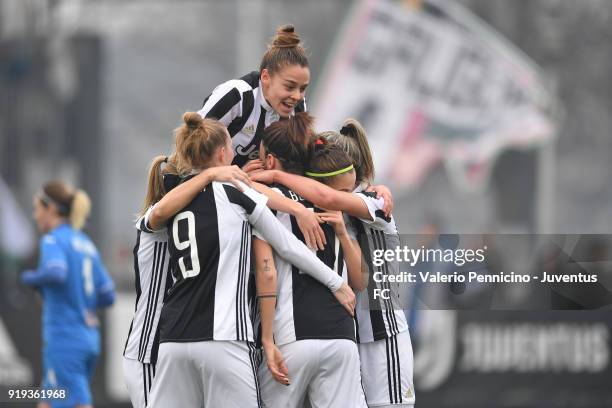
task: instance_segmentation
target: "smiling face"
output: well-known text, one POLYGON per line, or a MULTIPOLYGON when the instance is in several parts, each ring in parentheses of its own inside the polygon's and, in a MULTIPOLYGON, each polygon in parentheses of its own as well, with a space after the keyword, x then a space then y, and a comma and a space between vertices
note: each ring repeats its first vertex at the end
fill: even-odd
POLYGON ((304 98, 306 89, 309 84, 310 78, 310 73, 309 68, 298 65, 285 65, 276 72, 272 74, 266 69, 262 70, 261 74, 261 78, 263 93, 265 98, 272 108, 282 117, 288 117, 293 111, 296 105, 304 98))

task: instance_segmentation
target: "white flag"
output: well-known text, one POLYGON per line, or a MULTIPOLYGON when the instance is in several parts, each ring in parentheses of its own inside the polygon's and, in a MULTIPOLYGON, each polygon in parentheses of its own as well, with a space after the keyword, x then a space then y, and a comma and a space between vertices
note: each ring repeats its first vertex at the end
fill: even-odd
POLYGON ((554 124, 547 111, 552 110, 552 98, 545 88, 538 68, 523 54, 466 9, 449 0, 423 0, 420 7, 410 7, 407 3, 381 0, 363 0, 357 4, 345 24, 333 49, 313 104, 319 130, 339 129, 344 119, 353 117, 361 121, 368 133, 379 180, 401 190, 417 186, 424 178, 431 167, 442 161, 450 171, 448 176, 465 188, 484 186, 495 158, 508 146, 525 147, 536 146, 550 140, 555 134, 554 124))

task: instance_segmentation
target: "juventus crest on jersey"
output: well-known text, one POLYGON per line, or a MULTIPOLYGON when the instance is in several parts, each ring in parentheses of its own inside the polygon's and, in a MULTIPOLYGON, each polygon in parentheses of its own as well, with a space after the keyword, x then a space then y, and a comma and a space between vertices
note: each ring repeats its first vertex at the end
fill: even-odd
MULTIPOLYGON (((232 140, 235 156, 232 164, 242 166, 250 160, 258 159, 259 147, 264 129, 272 123, 280 119, 279 115, 275 112, 265 99, 263 94, 258 71, 254 71, 238 79, 234 79, 221 84, 215 88, 211 94, 204 101, 203 106, 198 113, 203 117, 217 119, 227 127, 232 140)), ((306 110, 306 104, 303 100, 295 106, 294 112, 302 112, 306 110)))

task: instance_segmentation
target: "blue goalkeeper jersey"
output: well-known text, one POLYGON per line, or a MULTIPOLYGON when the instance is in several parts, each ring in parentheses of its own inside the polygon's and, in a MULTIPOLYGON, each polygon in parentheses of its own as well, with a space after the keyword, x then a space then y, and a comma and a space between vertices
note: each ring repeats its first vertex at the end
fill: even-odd
POLYGON ((40 249, 40 260, 37 277, 27 284, 39 288, 43 297, 43 337, 46 347, 68 349, 84 349, 98 352, 100 347, 96 309, 114 303, 114 285, 105 268, 96 247, 84 233, 74 229, 68 224, 61 224, 41 238, 40 249), (55 276, 53 280, 43 279, 49 272, 55 276))

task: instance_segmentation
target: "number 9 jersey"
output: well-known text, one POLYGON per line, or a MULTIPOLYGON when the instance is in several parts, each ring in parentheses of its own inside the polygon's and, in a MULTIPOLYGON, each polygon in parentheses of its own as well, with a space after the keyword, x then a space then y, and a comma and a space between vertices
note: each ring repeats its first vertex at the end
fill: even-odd
POLYGON ((249 305, 253 302, 253 291, 249 291, 251 243, 251 228, 249 221, 254 222, 266 208, 266 198, 249 189, 242 193, 230 184, 214 182, 203 191, 168 224, 170 266, 175 282, 169 291, 162 312, 160 322, 160 342, 192 342, 216 340, 241 341, 253 341, 252 313, 249 305))

